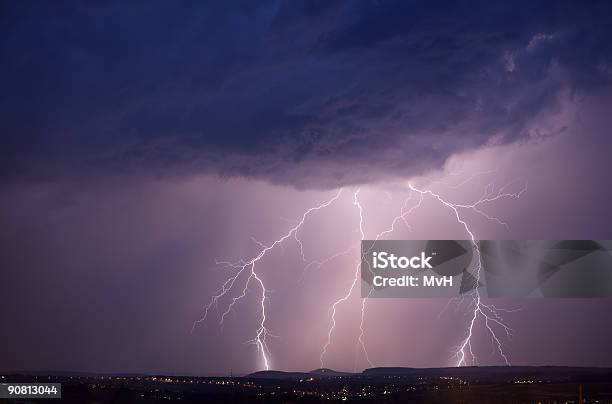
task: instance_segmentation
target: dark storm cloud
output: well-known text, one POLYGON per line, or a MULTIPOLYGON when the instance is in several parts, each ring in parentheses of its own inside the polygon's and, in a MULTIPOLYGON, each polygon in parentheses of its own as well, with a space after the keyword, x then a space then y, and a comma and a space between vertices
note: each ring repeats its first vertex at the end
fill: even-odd
POLYGON ((612 77, 611 10, 609 3, 533 2, 498 4, 486 2, 420 4, 382 1, 318 2, 257 2, 179 3, 3 3, 0 20, 4 32, 0 40, 1 77, 0 124, 3 140, 2 178, 11 180, 60 178, 115 172, 167 175, 202 172, 262 178, 276 182, 319 187, 376 179, 384 176, 417 173, 437 166, 454 153, 493 142, 502 143, 542 135, 535 118, 558 110, 561 96, 606 91, 612 77))

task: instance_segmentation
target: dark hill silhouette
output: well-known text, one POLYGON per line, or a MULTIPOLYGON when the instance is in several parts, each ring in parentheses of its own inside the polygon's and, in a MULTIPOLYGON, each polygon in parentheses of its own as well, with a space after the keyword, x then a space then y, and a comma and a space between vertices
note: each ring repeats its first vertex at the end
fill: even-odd
POLYGON ((315 375, 327 376, 332 377, 351 376, 355 375, 355 373, 343 372, 336 371, 328 368, 321 368, 313 370, 312 370, 308 373, 315 375))
POLYGON ((294 372, 272 371, 260 371, 247 375, 248 378, 271 379, 283 379, 288 380, 305 379, 313 377, 318 378, 332 378, 341 377, 358 376, 360 373, 339 372, 328 368, 319 368, 321 369, 316 369, 309 372, 294 372))
POLYGON ((278 380, 280 379, 287 380, 304 379, 313 376, 309 373, 305 372, 290 372, 276 371, 270 370, 268 371, 260 371, 249 374, 246 376, 247 378, 264 379, 274 379, 278 380))
POLYGON ((339 372, 328 368, 317 369, 307 372, 260 371, 247 375, 247 378, 290 380, 306 379, 312 377, 316 379, 350 378, 361 379, 365 378, 372 379, 391 377, 413 378, 432 377, 459 377, 464 379, 495 380, 505 380, 524 377, 543 377, 554 380, 566 379, 569 375, 578 376, 612 376, 612 369, 607 368, 585 367, 543 366, 496 366, 482 367, 474 366, 472 367, 425 368, 389 367, 383 367, 366 369, 360 373, 339 372))

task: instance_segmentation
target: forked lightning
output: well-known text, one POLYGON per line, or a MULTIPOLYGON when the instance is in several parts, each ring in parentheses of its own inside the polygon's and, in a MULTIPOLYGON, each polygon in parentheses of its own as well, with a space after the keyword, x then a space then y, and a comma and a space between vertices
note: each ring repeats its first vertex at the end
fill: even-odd
MULTIPOLYGON (((207 320, 213 307, 218 309, 220 299, 227 297, 229 302, 220 316, 219 323, 222 328, 227 316, 233 311, 237 303, 245 297, 251 285, 258 291, 260 311, 259 323, 253 337, 249 342, 255 345, 262 361, 262 367, 266 370, 271 369, 270 350, 267 338, 273 336, 267 327, 266 307, 268 303, 268 290, 257 270, 257 266, 267 253, 289 239, 293 239, 298 244, 302 261, 306 261, 303 245, 298 233, 308 217, 338 201, 343 191, 341 188, 328 200, 306 211, 295 226, 291 228, 284 235, 268 245, 256 242, 262 248, 253 258, 235 263, 219 262, 235 272, 224 282, 205 307, 203 317, 193 323, 192 333, 197 325, 207 320), (239 282, 243 284, 241 292, 231 297, 239 282)), ((387 229, 375 235, 374 239, 378 240, 393 233, 400 221, 409 226, 408 217, 420 207, 426 199, 431 199, 449 210, 453 217, 470 238, 475 254, 475 278, 479 281, 482 263, 478 242, 463 216, 463 211, 470 211, 504 226, 509 226, 504 221, 481 210, 484 204, 508 198, 518 199, 527 190, 527 183, 517 192, 505 192, 510 184, 495 192, 492 184, 488 185, 480 198, 471 204, 460 204, 449 201, 430 189, 422 189, 408 183, 408 196, 401 207, 399 215, 395 216, 387 229), (414 195, 418 196, 416 202, 408 209, 414 195)), ((471 343, 477 323, 481 321, 499 355, 507 365, 511 364, 497 333, 498 329, 510 337, 512 331, 505 323, 500 313, 510 311, 486 304, 482 300, 477 286, 470 293, 470 314, 465 337, 458 346, 455 352, 457 366, 476 364, 476 357, 471 343)), ((332 342, 333 334, 337 324, 336 319, 338 306, 349 300, 359 280, 359 271, 360 259, 356 259, 353 281, 337 300, 331 303, 328 312, 330 324, 320 356, 321 368, 325 363, 325 357, 332 342)), ((357 338, 356 346, 355 367, 357 367, 357 354, 361 350, 369 366, 374 367, 366 348, 365 337, 366 297, 361 302, 360 333, 357 338)), ((352 203, 359 217, 359 233, 362 240, 366 239, 364 227, 365 216, 363 207, 359 199, 360 188, 353 193, 352 203)), ((311 261, 304 270, 313 265, 321 265, 331 259, 349 252, 344 251, 322 261, 311 261)))

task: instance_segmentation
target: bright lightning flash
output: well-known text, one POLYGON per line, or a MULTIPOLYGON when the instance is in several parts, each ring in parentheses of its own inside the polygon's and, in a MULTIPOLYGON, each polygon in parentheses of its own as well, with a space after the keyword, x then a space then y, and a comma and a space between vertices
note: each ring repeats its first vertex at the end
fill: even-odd
MULTIPOLYGON (((256 271, 257 265, 270 251, 292 237, 298 244, 302 261, 306 262, 302 241, 298 236, 299 230, 310 215, 329 206, 338 200, 343 190, 341 188, 331 199, 307 210, 296 225, 268 246, 253 239, 262 249, 253 258, 235 263, 225 262, 218 263, 236 272, 227 279, 205 307, 203 317, 194 323, 192 330, 199 324, 207 320, 212 308, 218 309, 220 299, 230 296, 237 282, 243 282, 243 288, 241 293, 233 297, 220 317, 219 324, 223 327, 225 319, 239 301, 245 297, 252 282, 259 292, 260 321, 252 339, 248 342, 255 345, 266 370, 270 370, 270 350, 268 346, 268 337, 273 337, 266 325, 266 310, 268 291, 260 274, 256 271)), ((527 190, 527 184, 518 192, 505 192, 511 183, 495 192, 492 183, 487 186, 483 194, 476 202, 469 204, 452 203, 433 190, 417 188, 412 184, 408 184, 409 195, 401 207, 399 215, 393 218, 388 229, 377 234, 374 239, 378 240, 394 232, 397 224, 402 222, 409 228, 408 216, 418 209, 426 198, 432 199, 448 209, 458 224, 465 230, 471 241, 476 256, 475 273, 476 283, 480 280, 482 261, 479 246, 473 232, 463 217, 463 211, 469 211, 507 227, 507 223, 483 211, 482 206, 489 203, 508 198, 518 199, 527 190), (414 195, 418 196, 416 203, 408 209, 414 195)), ((472 340, 477 322, 481 321, 491 338, 492 344, 506 364, 511 365, 496 330, 502 330, 508 338, 513 332, 505 323, 499 312, 513 312, 483 303, 477 284, 470 294, 470 319, 467 329, 466 336, 456 350, 455 355, 457 359, 456 366, 463 366, 476 363, 476 357, 472 348, 472 340)), ((337 307, 349 299, 359 281, 359 272, 360 260, 356 262, 353 279, 348 289, 329 307, 330 325, 320 356, 321 367, 324 367, 324 359, 332 342, 333 333, 336 327, 337 307)), ((367 298, 362 298, 361 303, 360 333, 357 339, 355 364, 356 368, 358 350, 362 351, 370 367, 374 366, 366 349, 364 324, 365 320, 367 298)), ((364 227, 364 210, 359 198, 360 188, 353 193, 353 203, 359 215, 359 231, 362 241, 366 238, 364 227)), ((320 266, 332 259, 348 253, 350 249, 334 255, 322 261, 309 262, 304 271, 312 265, 320 266)))
POLYGON ((269 349, 267 343, 266 337, 273 336, 266 327, 266 310, 267 290, 263 281, 256 271, 256 265, 268 252, 288 239, 292 237, 298 240, 296 233, 304 223, 309 215, 330 205, 340 197, 342 190, 341 188, 333 198, 321 204, 306 211, 302 216, 300 221, 284 235, 268 246, 260 245, 264 247, 255 257, 248 261, 241 261, 235 264, 229 263, 228 266, 237 270, 236 274, 225 281, 220 289, 211 299, 209 303, 205 308, 204 316, 195 322, 191 332, 200 323, 206 320, 210 311, 213 306, 218 308, 219 300, 230 292, 238 279, 246 273, 246 280, 241 294, 237 297, 233 297, 231 302, 221 316, 219 325, 223 326, 225 318, 233 309, 236 303, 240 300, 245 297, 250 283, 255 280, 260 290, 261 321, 253 339, 248 342, 255 344, 263 362, 264 368, 270 370, 269 349))
POLYGON ((488 215, 478 207, 486 202, 493 202, 505 198, 513 198, 518 199, 527 188, 527 183, 518 193, 506 193, 503 188, 496 194, 492 194, 492 185, 487 186, 485 193, 479 200, 472 204, 454 204, 443 199, 440 195, 429 190, 420 190, 409 184, 410 190, 434 198, 451 211, 459 224, 463 227, 470 238, 477 259, 476 268, 476 284, 471 293, 472 299, 471 309, 472 313, 466 337, 460 345, 456 352, 457 361, 456 366, 463 366, 468 364, 467 353, 469 352, 472 364, 476 364, 476 357, 472 349, 472 338, 476 321, 481 317, 499 354, 509 367, 510 363, 507 355, 504 351, 502 344, 493 327, 498 325, 509 337, 512 331, 504 322, 499 312, 507 310, 499 309, 492 305, 487 305, 482 302, 478 284, 482 267, 482 258, 478 243, 472 231, 459 212, 463 209, 468 209, 473 211, 489 220, 493 220, 508 227, 506 223, 495 217, 488 215))

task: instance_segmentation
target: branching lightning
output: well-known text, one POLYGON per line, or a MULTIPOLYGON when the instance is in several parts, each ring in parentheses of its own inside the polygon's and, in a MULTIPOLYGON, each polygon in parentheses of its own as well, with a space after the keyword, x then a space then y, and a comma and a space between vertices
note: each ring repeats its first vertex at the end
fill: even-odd
MULTIPOLYGON (((327 336, 326 342, 321 351, 320 358, 321 367, 324 368, 324 357, 328 348, 331 344, 332 339, 332 335, 336 325, 336 314, 337 306, 349 299, 353 291, 359 280, 359 276, 360 260, 357 260, 353 280, 349 288, 346 293, 332 304, 329 310, 331 320, 331 324, 327 336)), ((361 317, 360 328, 361 332, 358 338, 358 344, 362 349, 367 360, 370 365, 373 366, 366 349, 364 341, 364 332, 365 303, 366 299, 363 298, 361 308, 361 317)), ((360 189, 357 189, 354 194, 353 205, 357 207, 359 215, 359 228, 361 240, 365 240, 363 209, 358 197, 360 189)))
MULTIPOLYGON (((469 353, 472 365, 476 363, 476 357, 472 348, 472 339, 476 322, 480 316, 484 322, 486 328, 495 344, 498 352, 507 365, 511 364, 504 350, 502 344, 493 327, 495 325, 501 328, 509 337, 512 331, 504 322, 497 308, 492 305, 486 305, 482 301, 478 285, 472 290, 472 313, 468 328, 467 335, 458 348, 455 354, 457 358, 456 366, 463 366, 468 364, 467 354, 469 353)), ((479 200, 472 204, 454 204, 445 200, 438 194, 430 190, 420 190, 409 184, 410 190, 434 198, 444 206, 451 210, 457 221, 464 229, 469 236, 476 256, 476 282, 480 281, 480 275, 482 267, 482 258, 478 243, 472 231, 460 213, 460 209, 468 209, 473 211, 489 220, 493 220, 500 224, 507 226, 505 222, 482 211, 479 206, 488 202, 493 202, 505 198, 519 198, 527 189, 527 184, 517 193, 504 192, 506 187, 501 188, 497 193, 493 193, 491 183, 486 187, 485 192, 479 200)))
MULTIPOLYGON (((352 248, 334 254, 322 260, 307 261, 304 251, 304 245, 299 236, 300 229, 310 215, 329 206, 338 200, 343 191, 341 188, 331 199, 307 210, 295 226, 281 237, 267 245, 252 238, 260 250, 253 258, 232 263, 224 261, 218 263, 234 273, 224 282, 205 307, 203 317, 195 322, 191 331, 199 324, 206 321, 212 309, 219 310, 220 300, 225 299, 230 302, 219 316, 219 324, 222 328, 226 318, 246 295, 253 284, 257 294, 260 310, 259 322, 253 338, 247 342, 255 345, 262 361, 263 368, 269 370, 271 366, 268 338, 274 336, 267 327, 266 307, 269 303, 268 292, 261 274, 257 271, 258 265, 268 252, 279 246, 290 238, 298 244, 301 261, 306 263, 300 281, 308 269, 314 266, 319 267, 340 256, 349 254, 352 248), (233 292, 238 286, 242 281, 242 290, 237 295, 233 292)), ((447 209, 454 219, 468 235, 474 249, 475 261, 473 270, 475 278, 479 282, 482 262, 478 241, 464 217, 464 213, 468 211, 508 228, 507 223, 483 210, 485 205, 503 199, 518 199, 527 189, 527 183, 517 192, 506 191, 513 184, 510 183, 496 191, 493 183, 486 186, 481 197, 472 203, 453 203, 430 189, 419 188, 412 184, 407 184, 408 195, 401 207, 399 214, 391 220, 389 227, 374 236, 376 241, 393 233, 400 222, 410 229, 408 217, 421 207, 425 199, 431 199, 447 209)), ((470 293, 469 318, 465 337, 455 350, 456 366, 463 366, 476 363, 476 356, 473 349, 472 340, 477 324, 482 323, 486 332, 490 335, 492 346, 507 365, 511 364, 498 334, 499 330, 509 338, 512 334, 512 330, 504 321, 500 313, 510 312, 514 310, 501 309, 482 301, 479 288, 475 287, 470 293)), ((326 339, 320 354, 320 365, 324 367, 326 355, 332 343, 332 339, 337 323, 337 311, 339 306, 349 300, 359 282, 360 259, 355 264, 354 275, 349 286, 340 297, 331 303, 328 313, 330 323, 326 339)), ((358 355, 361 351, 369 366, 374 367, 366 348, 365 337, 365 321, 368 294, 366 298, 361 299, 361 316, 355 352, 355 368, 358 355)), ((353 194, 352 203, 358 214, 360 239, 367 239, 364 227, 364 208, 359 198, 361 190, 357 189, 353 194)), ((487 174, 495 171, 488 171, 472 176, 460 184, 462 185, 481 174, 487 174)), ((391 194, 384 192, 391 199, 391 194)))
POLYGON ((221 288, 211 299, 205 310, 203 317, 194 323, 192 330, 200 323, 206 320, 212 307, 218 308, 219 300, 231 292, 236 281, 245 273, 247 277, 241 294, 232 298, 231 302, 221 316, 219 323, 223 326, 226 315, 233 311, 235 304, 246 296, 250 282, 255 280, 261 292, 259 299, 261 310, 261 314, 259 326, 255 333, 254 338, 248 342, 253 343, 256 347, 262 359, 264 368, 269 371, 270 367, 269 350, 267 343, 267 337, 273 336, 266 327, 266 312, 267 290, 262 279, 256 271, 256 265, 268 252, 288 239, 294 237, 299 243, 301 249, 301 243, 295 235, 304 223, 309 215, 330 205, 340 197, 342 190, 341 188, 331 199, 315 207, 309 209, 302 215, 301 220, 284 235, 268 246, 261 243, 257 242, 262 248, 258 254, 253 258, 246 262, 242 260, 237 263, 229 263, 228 266, 238 270, 236 274, 227 279, 223 284, 221 288))

